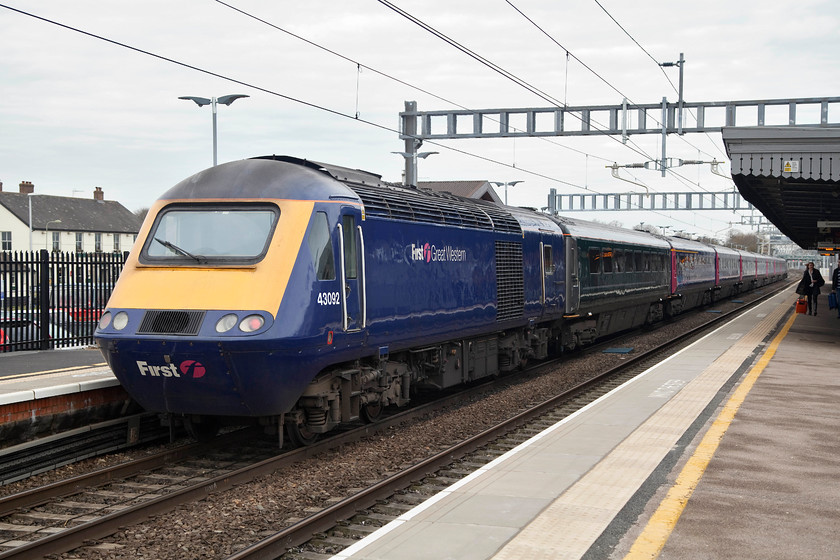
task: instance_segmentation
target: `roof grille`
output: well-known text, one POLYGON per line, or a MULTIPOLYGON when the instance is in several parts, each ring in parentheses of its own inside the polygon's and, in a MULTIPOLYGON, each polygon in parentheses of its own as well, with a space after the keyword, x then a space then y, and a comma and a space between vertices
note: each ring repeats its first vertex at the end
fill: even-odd
POLYGON ((364 205, 366 215, 396 220, 430 223, 521 234, 519 222, 508 212, 492 203, 459 197, 448 193, 393 187, 381 187, 346 183, 360 197, 364 205))
POLYGON ((169 334, 192 335, 198 334, 205 312, 199 311, 148 310, 145 314, 140 327, 137 332, 139 334, 169 334))

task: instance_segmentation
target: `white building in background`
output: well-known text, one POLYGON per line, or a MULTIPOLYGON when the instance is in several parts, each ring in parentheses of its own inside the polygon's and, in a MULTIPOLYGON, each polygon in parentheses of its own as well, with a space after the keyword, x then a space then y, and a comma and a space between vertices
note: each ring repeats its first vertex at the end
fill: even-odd
POLYGON ((56 252, 95 253, 120 253, 130 251, 141 225, 141 219, 118 202, 105 200, 103 190, 96 186, 91 199, 36 194, 33 183, 26 181, 20 183, 18 193, 4 192, 0 182, 0 252, 37 251, 43 249, 56 252))

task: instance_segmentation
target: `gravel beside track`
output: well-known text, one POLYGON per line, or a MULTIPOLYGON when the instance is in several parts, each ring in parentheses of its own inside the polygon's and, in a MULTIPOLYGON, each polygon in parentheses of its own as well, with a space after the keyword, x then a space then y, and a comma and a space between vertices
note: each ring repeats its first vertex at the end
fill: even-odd
MULTIPOLYGON (((66 559, 147 559, 151 560, 223 558, 292 523, 400 469, 477 433, 531 405, 541 402, 626 358, 624 354, 596 353, 572 356, 547 372, 519 377, 488 389, 483 397, 461 407, 428 418, 411 426, 404 426, 354 444, 307 459, 293 467, 278 471, 257 481, 154 518, 143 524, 129 527, 99 542, 53 558, 66 559)), ((676 322, 663 324, 655 330, 625 338, 615 344, 640 351, 653 347, 714 318, 712 314, 700 311, 686 315, 676 322)), ((123 461, 143 451, 96 458, 2 488, 2 494, 9 494, 123 461)), ((712 307, 726 312, 741 305, 724 301, 712 307)), ((740 298, 748 302, 759 296, 752 293, 740 298)))

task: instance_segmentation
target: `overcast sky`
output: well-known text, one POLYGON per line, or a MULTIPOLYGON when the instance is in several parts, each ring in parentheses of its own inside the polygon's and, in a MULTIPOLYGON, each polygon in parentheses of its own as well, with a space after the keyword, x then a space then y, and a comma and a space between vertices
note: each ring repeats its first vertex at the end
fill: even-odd
MULTIPOLYGON (((218 158, 220 163, 259 155, 284 154, 376 172, 391 181, 399 181, 404 161, 390 152, 404 150, 396 132, 405 100, 416 100, 421 111, 455 108, 546 107, 549 103, 445 43, 377 0, 308 1, 208 0, 137 0, 133 2, 82 0, 0 0, 0 177, 4 191, 17 192, 20 181, 33 181, 37 193, 90 198, 96 186, 131 210, 146 207, 175 183, 213 164, 211 111, 178 96, 219 97, 228 94, 250 95, 218 110, 218 158), (331 54, 281 30, 288 31, 341 55, 331 54)), ((393 4, 556 99, 570 105, 620 104, 623 96, 638 104, 676 100, 677 68, 661 70, 654 61, 672 62, 685 52, 685 98, 691 102, 840 96, 840 4, 835 0, 705 2, 590 0, 394 0, 393 4)), ((510 204, 544 208, 550 187, 562 193, 644 191, 612 178, 606 165, 644 162, 639 153, 608 137, 444 141, 421 149, 441 152, 419 162, 419 180, 458 180, 525 181, 507 191, 510 204)), ((631 226, 643 221, 701 234, 720 234, 742 218, 730 212, 653 214, 636 212, 589 215, 631 226)), ((707 165, 680 168, 682 179, 647 170, 621 174, 659 192, 732 189, 732 180, 712 175, 707 165)), ((668 137, 669 158, 726 160, 720 133, 668 137)), ((633 136, 637 149, 656 158, 661 149, 657 135, 633 136)), ((840 107, 832 106, 830 118, 838 122, 840 107)))

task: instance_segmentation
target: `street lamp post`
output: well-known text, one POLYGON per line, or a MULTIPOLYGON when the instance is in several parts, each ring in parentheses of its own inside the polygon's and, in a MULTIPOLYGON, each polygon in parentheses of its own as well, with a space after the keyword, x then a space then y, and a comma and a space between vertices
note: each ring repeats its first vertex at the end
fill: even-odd
POLYGON ((29 222, 29 248, 30 254, 33 250, 33 235, 32 212, 32 199, 33 193, 28 193, 27 198, 28 198, 29 222))
POLYGON ((207 105, 211 105, 212 109, 213 143, 213 166, 217 166, 217 104, 219 103, 230 106, 236 99, 249 97, 248 95, 242 94, 232 94, 219 97, 220 98, 213 97, 209 99, 207 98, 191 96, 182 96, 178 99, 186 100, 190 100, 194 102, 200 107, 207 105))
POLYGON ((521 180, 506 182, 497 182, 493 181, 492 183, 500 187, 504 186, 505 199, 504 201, 506 206, 508 204, 507 191, 508 186, 512 187, 517 184, 525 181, 521 180))
POLYGON ((49 250, 49 225, 52 223, 61 223, 60 219, 56 220, 52 220, 47 222, 46 224, 46 228, 45 237, 46 237, 45 244, 45 248, 48 252, 49 250))
POLYGON ((411 160, 411 165, 406 165, 406 170, 409 172, 405 174, 404 183, 406 185, 416 186, 417 180, 417 158, 425 159, 426 157, 440 153, 435 151, 427 152, 415 152, 390 152, 393 154, 404 156, 407 162, 411 160))

